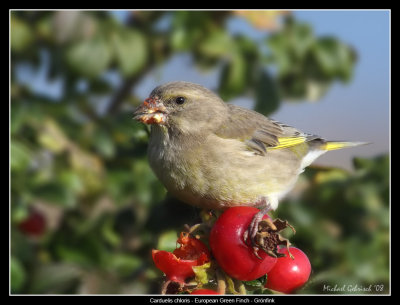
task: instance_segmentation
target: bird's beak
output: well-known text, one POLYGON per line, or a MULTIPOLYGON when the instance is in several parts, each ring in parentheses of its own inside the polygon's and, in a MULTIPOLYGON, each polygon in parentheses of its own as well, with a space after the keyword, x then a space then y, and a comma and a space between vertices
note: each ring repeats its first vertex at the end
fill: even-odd
POLYGON ((168 112, 166 108, 160 100, 156 98, 147 98, 140 106, 135 109, 133 118, 143 123, 148 124, 161 124, 165 123, 167 116, 168 112))

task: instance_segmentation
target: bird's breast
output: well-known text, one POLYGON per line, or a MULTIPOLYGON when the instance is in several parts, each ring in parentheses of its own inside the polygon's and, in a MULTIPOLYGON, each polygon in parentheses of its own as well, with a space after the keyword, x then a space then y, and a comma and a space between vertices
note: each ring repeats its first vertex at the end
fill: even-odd
POLYGON ((202 168, 199 156, 196 152, 200 146, 193 141, 193 143, 188 139, 181 138, 179 142, 175 139, 171 138, 167 130, 162 127, 156 127, 152 132, 149 143, 148 154, 150 165, 157 176, 169 191, 174 194, 182 192, 189 187, 192 188, 196 188, 200 193, 202 186, 202 179, 200 179, 202 175, 202 168))
MULTIPOLYGON (((225 146, 215 140, 206 138, 202 143, 191 139, 181 138, 178 144, 166 133, 159 130, 153 132, 150 139, 148 153, 150 165, 157 176, 165 186, 169 192, 179 199, 190 204, 205 208, 218 209, 224 208, 232 204, 242 204, 256 202, 260 192, 254 192, 255 187, 262 188, 256 181, 249 181, 244 169, 257 168, 256 164, 245 164, 248 153, 234 153, 235 147, 231 151, 225 146)), ((253 172, 250 177, 255 177, 253 172)))

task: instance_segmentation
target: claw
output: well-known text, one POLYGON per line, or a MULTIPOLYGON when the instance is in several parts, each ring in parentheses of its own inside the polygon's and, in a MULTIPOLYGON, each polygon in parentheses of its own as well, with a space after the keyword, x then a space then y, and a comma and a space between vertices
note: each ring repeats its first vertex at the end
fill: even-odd
MULTIPOLYGON (((295 233, 294 227, 289 224, 288 221, 279 219, 271 220, 270 218, 262 219, 264 215, 270 211, 270 206, 268 203, 267 207, 260 211, 254 215, 249 226, 245 232, 243 232, 243 241, 250 246, 253 250, 254 255, 259 259, 262 259, 258 253, 260 249, 272 257, 278 258, 286 255, 278 252, 279 248, 277 247, 280 245, 286 246, 289 251, 290 243, 288 239, 282 237, 279 233, 282 230, 288 227, 295 233)), ((289 256, 293 259, 293 255, 289 252, 289 256)))
POLYGON ((243 234, 243 239, 246 244, 248 240, 250 237, 250 242, 256 256, 260 259, 262 258, 257 254, 258 250, 256 237, 259 230, 259 226, 262 219, 271 209, 270 205, 268 203, 267 206, 254 215, 250 224, 248 228, 243 234))
POLYGON ((244 243, 247 243, 247 241, 249 233, 247 229, 243 234, 243 237, 244 243))
POLYGON ((253 246, 253 252, 255 256, 259 259, 263 259, 258 255, 259 248, 257 246, 253 246))

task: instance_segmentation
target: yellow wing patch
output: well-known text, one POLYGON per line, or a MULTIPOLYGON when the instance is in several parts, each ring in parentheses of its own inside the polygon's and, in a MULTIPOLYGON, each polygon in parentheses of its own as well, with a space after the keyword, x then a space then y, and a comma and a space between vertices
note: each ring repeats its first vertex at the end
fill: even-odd
POLYGON ((275 146, 267 148, 270 149, 280 149, 295 146, 300 144, 306 142, 307 138, 304 136, 299 136, 295 137, 280 137, 278 138, 279 144, 275 146))

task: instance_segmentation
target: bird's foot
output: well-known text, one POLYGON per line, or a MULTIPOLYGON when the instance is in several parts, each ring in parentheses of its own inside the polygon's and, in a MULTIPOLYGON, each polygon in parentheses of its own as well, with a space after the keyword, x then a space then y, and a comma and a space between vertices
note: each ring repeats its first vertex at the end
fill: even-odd
MULTIPOLYGON (((295 233, 294 227, 290 225, 287 221, 283 221, 279 219, 271 220, 270 218, 262 219, 270 210, 270 207, 268 207, 255 214, 247 230, 244 232, 243 237, 245 243, 248 244, 248 240, 250 243, 250 245, 253 249, 253 253, 257 258, 261 259, 258 253, 260 249, 267 253, 269 256, 276 257, 274 258, 284 256, 284 254, 278 252, 278 245, 284 245, 289 250, 290 243, 288 239, 282 237, 279 232, 288 227, 292 229, 293 233, 295 233)), ((293 258, 290 251, 289 252, 290 257, 293 258)))
POLYGON ((250 224, 246 231, 244 232, 243 237, 245 243, 247 243, 248 238, 250 238, 250 240, 253 247, 255 244, 255 238, 257 233, 259 229, 259 224, 264 216, 272 209, 268 206, 269 207, 264 208, 254 215, 250 224))

